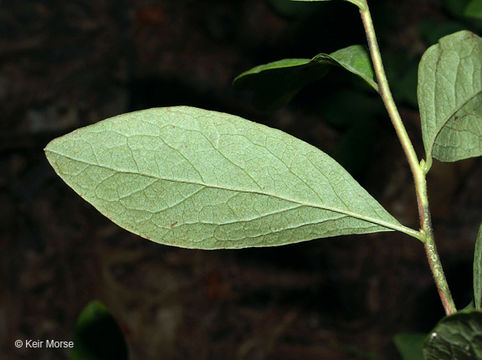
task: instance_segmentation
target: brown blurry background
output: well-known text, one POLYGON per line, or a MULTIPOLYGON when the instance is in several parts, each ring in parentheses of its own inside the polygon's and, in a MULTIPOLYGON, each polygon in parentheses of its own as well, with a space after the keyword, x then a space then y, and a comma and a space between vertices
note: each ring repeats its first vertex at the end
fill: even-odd
MULTIPOLYGON (((307 57, 365 41, 356 8, 349 3, 327 3, 314 14, 290 13, 261 0, 177 0, 74 0, 0 0, 0 359, 67 359, 68 350, 14 349, 14 339, 71 340, 76 318, 86 303, 97 298, 107 306, 125 333, 132 359, 253 359, 397 359, 392 337, 399 332, 428 331, 444 314, 420 243, 400 233, 386 233, 325 239, 277 248, 218 251, 185 250, 151 243, 117 227, 74 193, 56 176, 41 150, 53 138, 105 118, 136 109, 185 104, 233 113, 286 131, 335 156, 352 171, 361 184, 405 225, 417 228, 416 204, 409 169, 379 100, 355 82, 355 92, 341 99, 333 97, 353 81, 339 70, 299 94, 291 104, 273 113, 258 112, 249 104, 249 94, 234 90, 231 83, 235 75, 255 65, 285 57, 307 57), (370 130, 362 138, 344 136, 357 125, 337 124, 325 110, 334 103, 350 109, 358 91, 368 97, 364 109, 345 116, 357 122, 364 110, 374 114, 363 128, 370 130)), ((429 177, 430 197, 438 246, 458 307, 465 306, 471 299, 473 245, 481 215, 481 162, 473 159, 452 164, 435 163, 429 177)), ((391 64, 409 74, 431 40, 422 34, 455 22, 473 25, 455 17, 440 0, 404 1, 370 1, 381 43, 391 64)), ((405 79, 409 84, 395 92, 408 129, 420 155, 422 150, 418 115, 413 103, 415 77, 390 71, 398 87, 405 79)))

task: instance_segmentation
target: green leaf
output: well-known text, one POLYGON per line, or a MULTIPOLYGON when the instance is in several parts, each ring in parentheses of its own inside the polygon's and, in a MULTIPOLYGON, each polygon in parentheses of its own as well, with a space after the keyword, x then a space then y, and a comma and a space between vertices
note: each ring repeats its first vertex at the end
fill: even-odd
POLYGON ((474 305, 476 310, 481 310, 482 304, 482 224, 481 222, 479 229, 476 241, 474 253, 473 274, 474 299, 474 305))
POLYGON ((363 79, 374 89, 378 90, 369 54, 365 47, 358 45, 354 45, 336 51, 330 54, 321 53, 310 59, 285 59, 257 66, 239 75, 234 81, 234 85, 241 89, 250 89, 253 93, 253 102, 256 107, 267 110, 271 110, 284 105, 289 102, 294 95, 305 86, 318 80, 324 76, 332 65, 340 66, 363 79))
POLYGON ((373 161, 373 157, 377 155, 375 150, 377 139, 380 135, 381 130, 375 119, 385 114, 383 104, 377 96, 371 96, 374 94, 352 90, 341 90, 327 95, 321 113, 325 121, 330 125, 337 128, 340 132, 341 136, 335 144, 332 150, 332 156, 338 162, 351 174, 357 178, 361 179, 366 172, 366 168, 373 161), (345 106, 348 102, 351 106, 345 106))
POLYGON ((460 310, 461 311, 467 312, 475 310, 474 300, 471 300, 465 307, 460 310))
POLYGON ((425 360, 467 360, 482 359, 482 313, 477 311, 473 312, 460 312, 442 319, 430 333, 424 345, 423 353, 425 360))
POLYGON ((78 318, 74 333, 74 347, 71 354, 71 360, 98 360, 115 359, 124 360, 128 358, 128 354, 127 345, 121 330, 112 316, 104 305, 97 301, 91 301, 83 310, 78 318))
POLYGON ((383 55, 388 80, 392 87, 392 93, 397 103, 403 103, 418 109, 417 92, 418 61, 414 61, 406 52, 389 52, 383 55))
POLYGON ((426 338, 426 334, 420 333, 399 333, 394 338, 394 342, 403 360, 424 360, 423 355, 423 345, 426 338))
POLYGON ((436 21, 432 19, 424 19, 420 24, 420 34, 425 42, 430 45, 437 43, 439 39, 443 37, 462 30, 466 30, 466 25, 462 23, 454 21, 436 21))
POLYGON ((253 105, 257 108, 262 110, 269 111, 276 109, 288 103, 292 98, 299 91, 305 86, 322 78, 328 72, 328 62, 324 60, 320 62, 307 59, 285 59, 257 66, 241 74, 233 80, 234 86, 239 89, 249 90, 253 93, 252 98, 253 105))
MULTIPOLYGON (((357 6, 362 10, 364 10, 368 7, 367 6, 366 0, 345 0, 357 6)), ((299 2, 321 2, 332 1, 330 0, 292 0, 290 1, 299 2)))
POLYGON ((440 39, 438 44, 431 46, 424 54, 419 65, 418 86, 418 97, 421 119, 423 140, 427 158, 427 162, 430 166, 432 157, 448 162, 482 155, 482 39, 469 31, 461 31, 440 39))
POLYGON ((285 17, 288 17, 302 19, 307 17, 313 14, 317 10, 316 7, 310 4, 306 4, 299 2, 294 2, 291 0, 267 0, 268 4, 279 14, 285 17))
POLYGON ((155 242, 182 247, 207 249, 275 246, 330 236, 398 230, 416 237, 418 233, 401 225, 375 200, 336 162, 318 149, 283 132, 227 114, 188 107, 174 107, 144 110, 117 116, 78 130, 50 142, 45 149, 49 161, 60 177, 81 196, 118 225, 155 242))
POLYGON ((452 15, 456 17, 463 17, 465 9, 471 0, 445 0, 443 1, 445 9, 452 15))
POLYGON ((320 58, 325 58, 330 61, 335 65, 338 65, 363 79, 373 88, 378 92, 378 86, 375 79, 375 76, 369 53, 365 47, 361 45, 354 45, 338 50, 330 54, 319 54, 320 58))
POLYGON ((471 0, 465 9, 464 14, 468 17, 479 19, 482 19, 482 0, 471 0))

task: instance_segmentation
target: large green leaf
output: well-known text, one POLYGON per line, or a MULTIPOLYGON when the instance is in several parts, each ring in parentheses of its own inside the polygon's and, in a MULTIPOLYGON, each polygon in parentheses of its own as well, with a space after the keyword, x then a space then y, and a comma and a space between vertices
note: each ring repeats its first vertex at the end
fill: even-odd
POLYGON ((482 222, 479 227, 478 235, 476 241, 474 253, 473 274, 474 299, 474 305, 476 310, 481 310, 482 306, 482 222))
POLYGON ((283 132, 227 114, 188 107, 174 107, 151 109, 117 116, 78 130, 50 142, 45 149, 48 160, 63 180, 85 199, 120 226, 144 237, 160 243, 189 248, 237 248, 281 245, 329 236, 375 232, 395 229, 417 237, 416 232, 401 225, 375 200, 334 160, 316 148, 283 132))
POLYGON ((257 66, 239 75, 234 81, 234 85, 241 89, 250 89, 253 93, 253 102, 256 107, 268 110, 287 104, 295 94, 305 86, 318 80, 323 77, 331 66, 335 65, 343 68, 360 77, 376 90, 378 89, 369 54, 365 47, 358 45, 354 45, 336 51, 330 54, 321 53, 310 59, 285 59, 257 66))
MULTIPOLYGON (((345 0, 357 6, 362 10, 364 10, 367 8, 367 4, 366 0, 345 0)), ((293 0, 291 1, 298 2, 321 2, 332 1, 330 0, 293 0)))
POLYGON ((469 360, 482 359, 482 312, 474 311, 476 312, 460 312, 442 319, 430 333, 424 345, 423 353, 425 360, 469 360))
POLYGON ((103 304, 97 301, 92 301, 84 308, 78 318, 74 333, 74 347, 71 354, 71 360, 102 360, 111 359, 126 360, 128 357, 128 352, 127 345, 121 330, 116 321, 103 304))
POLYGON ((469 31, 461 31, 442 38, 439 43, 430 47, 423 56, 419 65, 418 86, 418 98, 421 118, 423 138, 428 165, 433 157, 441 161, 453 161, 482 155, 482 39, 469 31))

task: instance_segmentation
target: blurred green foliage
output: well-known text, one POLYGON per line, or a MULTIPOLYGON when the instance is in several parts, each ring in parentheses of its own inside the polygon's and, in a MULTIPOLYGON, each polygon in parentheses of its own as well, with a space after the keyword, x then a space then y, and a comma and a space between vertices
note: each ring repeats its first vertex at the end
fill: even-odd
POLYGON ((85 306, 78 318, 74 332, 74 347, 71 354, 71 360, 106 360, 110 359, 123 360, 128 360, 128 349, 122 331, 114 318, 103 304, 98 301, 93 301, 85 306))

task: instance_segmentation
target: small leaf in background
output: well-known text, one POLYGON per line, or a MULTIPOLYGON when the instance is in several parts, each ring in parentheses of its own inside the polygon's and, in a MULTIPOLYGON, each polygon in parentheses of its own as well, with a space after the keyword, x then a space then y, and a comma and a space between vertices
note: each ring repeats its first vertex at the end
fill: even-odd
POLYGON ((332 151, 333 158, 338 162, 351 174, 358 180, 362 179, 376 154, 377 140, 379 136, 383 136, 383 132, 376 120, 385 114, 385 109, 378 96, 365 92, 353 90, 341 90, 328 95, 323 105, 320 110, 325 122, 337 129, 340 133, 340 137, 332 151), (345 106, 348 102, 351 106, 345 106))
POLYGON ((351 89, 343 89, 328 95, 320 111, 325 122, 332 126, 342 130, 355 126, 360 123, 364 123, 369 120, 373 120, 378 116, 385 116, 385 109, 378 96, 371 96, 372 94, 351 89), (348 102, 351 106, 345 106, 348 102))
POLYGON ((332 65, 340 66, 363 79, 374 89, 378 90, 368 51, 362 45, 354 45, 336 51, 330 54, 319 54, 311 59, 285 59, 254 67, 235 78, 234 85, 238 88, 253 91, 253 104, 260 109, 272 110, 287 104, 295 94, 307 85, 321 79, 332 65))
POLYGON ((234 79, 234 86, 239 89, 248 90, 252 91, 252 101, 254 106, 259 109, 266 111, 272 111, 287 104, 292 98, 298 92, 305 86, 320 79, 327 73, 329 64, 326 60, 316 61, 308 59, 284 59, 281 60, 257 66, 241 74, 234 79))
POLYGON ((407 70, 401 75, 397 84, 393 86, 395 94, 400 101, 408 104, 415 108, 417 108, 417 79, 418 67, 415 65, 409 66, 407 70))
POLYGON ((479 12, 481 0, 444 0, 444 7, 450 15, 458 21, 464 24, 464 30, 470 30, 474 32, 479 32, 482 28, 482 20, 479 12))
POLYGON ((97 301, 93 301, 85 306, 78 318, 74 333, 74 347, 71 354, 72 360, 104 360, 113 359, 124 360, 128 359, 128 354, 127 345, 121 330, 115 320, 104 305, 97 301))
POLYGON ((364 175, 367 167, 373 159, 374 151, 374 144, 376 141, 376 134, 379 133, 375 123, 366 118, 362 119, 360 117, 360 123, 355 124, 346 130, 336 144, 333 150, 333 156, 349 173, 358 178, 364 175))
MULTIPOLYGON (((362 10, 366 9, 367 5, 366 0, 345 0, 357 6, 362 10)), ((323 2, 332 1, 330 0, 292 0, 290 1, 297 2, 323 2)))
POLYGON ((206 249, 274 246, 339 235, 398 230, 416 237, 416 232, 401 225, 374 199, 334 160, 316 148, 283 132, 228 114, 187 107, 172 107, 145 110, 117 116, 78 130, 50 142, 45 150, 48 160, 60 177, 81 196, 118 225, 136 234, 159 243, 181 247, 206 249))
POLYGON ((353 45, 346 48, 340 49, 330 54, 319 54, 317 57, 325 58, 330 61, 335 65, 338 65, 342 67, 366 81, 372 88, 378 91, 378 86, 375 79, 375 76, 371 61, 370 55, 367 49, 361 45, 353 45))
POLYGON ((465 25, 459 22, 453 21, 445 21, 441 22, 430 19, 425 19, 420 24, 420 33, 423 39, 428 45, 432 45, 438 42, 438 40, 445 36, 449 35, 462 30, 466 29, 465 25))
POLYGON ((443 3, 445 8, 452 16, 459 17, 463 17, 466 8, 470 2, 472 0, 443 0, 443 3))
POLYGON ((423 141, 429 165, 433 157, 441 161, 454 161, 471 157, 480 156, 482 152, 482 39, 473 33, 466 31, 461 31, 440 39, 439 43, 430 47, 423 56, 419 65, 418 86, 417 91, 422 127, 423 141))
POLYGON ((267 2, 275 11, 283 16, 294 18, 305 18, 313 14, 317 9, 309 4, 304 3, 300 2, 295 2, 291 0, 267 0, 267 2))
POLYGON ((469 360, 482 359, 482 312, 474 311, 476 312, 460 312, 442 319, 429 334, 425 342, 423 352, 425 360, 469 360))
POLYGON ((469 302, 465 307, 460 310, 460 311, 469 312, 475 310, 474 300, 473 300, 469 302))
POLYGON ((399 333, 394 338, 394 343, 402 358, 402 360, 424 360, 423 353, 423 346, 427 335, 422 333, 399 333))
POLYGON ((392 88, 393 95, 397 103, 403 103, 404 105, 408 105, 418 110, 417 91, 418 58, 417 60, 405 52, 385 52, 383 55, 387 76, 392 88))
POLYGON ((482 19, 482 0, 471 0, 467 6, 465 8, 464 15, 468 17, 479 19, 482 19))
POLYGON ((481 310, 482 306, 482 224, 481 222, 479 229, 476 241, 474 253, 473 274, 474 299, 474 305, 476 310, 481 310))

